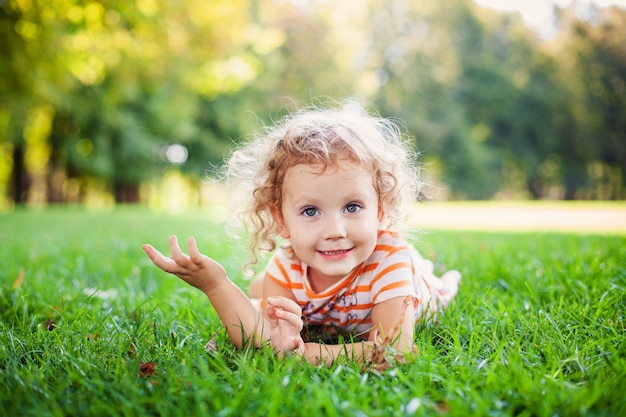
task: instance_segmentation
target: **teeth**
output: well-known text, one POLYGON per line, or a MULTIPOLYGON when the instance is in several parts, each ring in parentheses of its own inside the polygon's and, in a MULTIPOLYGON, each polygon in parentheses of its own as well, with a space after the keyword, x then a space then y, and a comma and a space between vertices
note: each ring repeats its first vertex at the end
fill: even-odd
POLYGON ((338 250, 334 251, 322 251, 323 254, 327 255, 331 255, 344 253, 347 251, 345 250, 338 250))

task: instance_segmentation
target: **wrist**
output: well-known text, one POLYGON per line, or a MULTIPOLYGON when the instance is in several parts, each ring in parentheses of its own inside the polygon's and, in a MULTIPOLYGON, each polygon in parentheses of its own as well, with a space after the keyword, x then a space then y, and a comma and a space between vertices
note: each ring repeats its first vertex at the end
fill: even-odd
POLYGON ((203 286, 199 286, 198 289, 201 291, 211 300, 216 296, 221 296, 223 293, 222 285, 226 284, 231 282, 226 274, 217 276, 213 281, 208 284, 203 286))

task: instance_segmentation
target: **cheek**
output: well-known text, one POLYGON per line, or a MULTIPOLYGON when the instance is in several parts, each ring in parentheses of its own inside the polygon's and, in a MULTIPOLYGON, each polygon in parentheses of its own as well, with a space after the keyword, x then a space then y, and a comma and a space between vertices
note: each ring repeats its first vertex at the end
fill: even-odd
POLYGON ((378 237, 378 232, 382 229, 382 225, 379 221, 377 214, 373 214, 369 215, 360 222, 353 225, 351 229, 351 233, 353 237, 365 242, 371 243, 372 241, 376 241, 378 237))
POLYGON ((377 230, 381 229, 384 223, 385 218, 383 210, 379 210, 374 213, 373 212, 369 220, 369 224, 371 224, 371 227, 375 227, 377 230))

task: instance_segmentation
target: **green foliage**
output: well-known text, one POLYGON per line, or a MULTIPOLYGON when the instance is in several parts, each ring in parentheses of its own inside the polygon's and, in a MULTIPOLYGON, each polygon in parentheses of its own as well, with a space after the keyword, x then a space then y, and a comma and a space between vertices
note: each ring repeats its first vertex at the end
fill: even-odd
POLYGON ((31 188, 46 190, 49 201, 68 199, 66 181, 83 186, 95 181, 106 185, 108 191, 124 187, 136 191, 140 184, 159 178, 172 162, 163 159, 163 149, 175 143, 186 146, 190 158, 177 168, 200 178, 209 164, 219 164, 237 141, 299 106, 356 98, 372 103, 382 115, 401 119, 428 160, 438 162, 439 181, 453 198, 488 199, 500 192, 537 198, 623 199, 626 174, 624 99, 625 79, 623 45, 626 10, 617 7, 593 12, 587 22, 573 13, 574 6, 558 13, 559 33, 555 39, 539 39, 518 17, 479 7, 471 0, 436 2, 387 1, 303 2, 200 0, 87 1, 79 0, 6 0, 0 6, 0 159, 14 158, 13 166, 0 170, 0 190, 17 202, 25 201, 31 188), (52 109, 52 129, 41 136, 42 145, 51 149, 38 155, 37 170, 26 162, 32 150, 25 137, 33 122, 30 114, 40 108, 52 109))
MULTIPOLYGON (((221 159, 222 148, 207 143, 197 120, 200 101, 237 90, 254 76, 256 63, 244 50, 253 39, 247 38, 244 29, 247 3, 243 1, 179 1, 160 0, 136 2, 106 2, 60 1, 4 2, 0 7, 4 51, 0 74, 6 75, 1 83, 0 115, 7 115, 8 126, 2 133, 1 141, 12 141, 17 156, 26 145, 21 140, 26 112, 32 107, 44 104, 54 108, 54 121, 49 140, 51 154, 48 170, 60 172, 68 178, 98 179, 111 187, 134 187, 159 175, 164 164, 160 155, 162 147, 173 144, 185 144, 195 152, 190 167, 201 172, 198 161, 221 159)), ((29 182, 21 179, 32 172, 22 172, 16 163, 13 174, 18 186, 28 187, 29 182)), ((17 202, 21 201, 20 190, 14 190, 17 202)))
MULTIPOLYGON (((374 12, 370 42, 372 53, 371 65, 383 72, 386 82, 376 94, 376 103, 383 113, 396 115, 407 123, 409 130, 415 134, 418 147, 439 162, 443 181, 453 196, 475 199, 490 198, 499 191, 512 186, 512 171, 523 173, 528 193, 534 198, 543 198, 556 186, 562 186, 568 199, 575 191, 580 196, 594 187, 587 180, 586 170, 598 154, 589 150, 608 147, 607 129, 592 136, 580 125, 587 116, 576 113, 578 72, 566 64, 572 51, 559 46, 557 42, 540 41, 514 16, 498 16, 477 8, 466 0, 438 6, 396 1, 387 9, 378 9, 374 12)), ((585 111, 598 116, 596 108, 586 107, 585 111)), ((626 13, 615 9, 614 19, 626 13)), ((587 60, 587 52, 578 54, 582 60, 587 60)), ((613 184, 620 190, 619 180, 613 184)))
POLYGON ((430 232, 422 236, 416 247, 434 261, 438 271, 458 267, 464 276, 459 296, 436 327, 421 327, 415 338, 420 353, 406 364, 396 366, 382 374, 362 371, 362 365, 343 360, 329 368, 308 365, 295 359, 279 362, 269 349, 236 351, 204 296, 177 279, 158 271, 141 251, 141 244, 149 242, 166 252, 168 235, 196 235, 201 249, 225 264, 231 277, 245 288, 239 269, 246 254, 227 239, 223 225, 209 221, 201 212, 175 217, 122 207, 109 214, 76 210, 17 211, 0 217, 0 239, 3 243, 0 270, 0 405, 7 415, 41 416, 64 415, 434 415, 623 415, 626 410, 622 387, 626 374, 626 349, 624 325, 626 306, 625 236, 535 233, 430 232), (215 350, 207 354, 203 346, 214 338, 215 350))
MULTIPOLYGON (((581 159, 585 158, 593 161, 590 167, 591 177, 598 185, 593 192, 606 195, 602 198, 613 198, 621 192, 620 186, 614 183, 624 183, 626 179, 625 163, 626 159, 626 142, 623 137, 626 130, 626 63, 623 51, 623 40, 626 35, 626 11, 614 8, 596 12, 597 24, 574 19, 570 22, 567 48, 575 58, 569 63, 576 67, 576 99, 580 107, 574 108, 584 114, 578 114, 578 132, 574 132, 575 146, 582 151, 581 159)), ((579 181, 584 181, 586 172, 579 172, 577 176, 579 181)), ((571 165, 563 168, 572 170, 571 165)), ((575 190, 571 190, 569 194, 575 194, 575 190)))

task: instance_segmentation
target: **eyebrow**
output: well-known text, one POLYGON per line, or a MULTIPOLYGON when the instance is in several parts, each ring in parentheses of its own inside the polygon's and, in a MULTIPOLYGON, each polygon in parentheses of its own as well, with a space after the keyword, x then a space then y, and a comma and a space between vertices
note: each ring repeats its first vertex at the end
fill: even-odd
MULTIPOLYGON (((307 205, 305 204, 318 205, 320 201, 319 198, 300 193, 292 199, 293 204, 300 205, 307 205)), ((358 190, 356 190, 345 196, 346 203, 357 201, 358 202, 363 202, 368 199, 368 196, 364 193, 358 190)), ((285 198, 287 195, 285 193, 285 198)))

